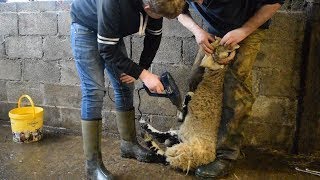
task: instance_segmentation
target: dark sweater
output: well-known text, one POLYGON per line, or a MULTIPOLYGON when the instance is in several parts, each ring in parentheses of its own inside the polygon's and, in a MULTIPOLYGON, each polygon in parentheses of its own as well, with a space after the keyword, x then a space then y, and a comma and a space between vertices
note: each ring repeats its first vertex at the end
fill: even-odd
MULTIPOLYGON (((274 4, 276 3, 283 4, 285 0, 206 0, 200 5, 194 2, 190 2, 190 0, 187 0, 188 3, 185 9, 184 13, 189 14, 188 9, 190 5, 201 15, 208 27, 208 32, 212 34, 217 36, 222 37, 230 31, 240 27, 251 17, 255 14, 256 11, 266 4, 274 4)), ((260 27, 265 29, 269 27, 270 23, 270 19, 260 27)))
POLYGON ((71 12, 72 22, 75 22, 97 32, 97 38, 99 51, 101 56, 107 64, 115 64, 119 70, 137 79, 141 73, 143 69, 148 69, 150 66, 160 44, 162 33, 162 23, 163 19, 154 19, 149 16, 146 26, 146 32, 144 40, 144 48, 140 60, 140 66, 127 57, 121 50, 119 41, 124 37, 135 33, 142 29, 147 15, 143 9, 141 0, 74 0, 71 6, 71 12))

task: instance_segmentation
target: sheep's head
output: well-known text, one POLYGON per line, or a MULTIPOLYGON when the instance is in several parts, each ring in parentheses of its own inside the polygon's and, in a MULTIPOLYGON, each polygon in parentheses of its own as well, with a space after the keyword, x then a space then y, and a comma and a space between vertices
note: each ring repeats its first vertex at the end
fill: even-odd
POLYGON ((237 45, 236 45, 232 47, 228 47, 221 45, 220 44, 221 38, 217 37, 215 37, 215 41, 211 43, 211 44, 214 48, 215 49, 213 54, 209 55, 205 55, 205 56, 202 60, 200 66, 208 68, 212 70, 221 69, 219 68, 224 68, 224 64, 230 63, 229 62, 233 59, 227 58, 235 55, 235 51, 241 46, 237 45))

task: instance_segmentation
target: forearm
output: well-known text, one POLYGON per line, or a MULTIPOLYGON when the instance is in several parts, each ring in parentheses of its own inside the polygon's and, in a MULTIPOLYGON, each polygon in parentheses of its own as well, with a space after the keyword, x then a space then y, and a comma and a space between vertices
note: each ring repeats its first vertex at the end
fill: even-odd
POLYGON ((189 14, 180 14, 178 17, 178 21, 190 31, 194 34, 198 33, 196 32, 202 29, 192 18, 189 14))
POLYGON ((255 14, 255 15, 250 18, 242 27, 247 33, 248 34, 250 34, 257 29, 273 16, 276 12, 276 11, 282 6, 278 3, 274 4, 268 4, 261 7, 255 14))
POLYGON ((141 54, 139 65, 145 69, 149 69, 149 68, 151 65, 153 60, 160 45, 162 35, 156 35, 158 36, 152 35, 146 35, 145 39, 144 40, 144 48, 141 54))

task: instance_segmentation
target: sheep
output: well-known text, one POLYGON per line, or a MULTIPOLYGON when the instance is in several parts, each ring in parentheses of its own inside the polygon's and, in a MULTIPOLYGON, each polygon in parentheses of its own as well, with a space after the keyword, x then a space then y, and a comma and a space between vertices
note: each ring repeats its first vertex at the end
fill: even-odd
POLYGON ((227 48, 219 44, 221 39, 216 37, 216 40, 211 45, 215 47, 215 53, 209 56, 205 55, 201 62, 200 66, 205 67, 205 72, 201 81, 194 92, 189 92, 186 97, 189 102, 186 102, 188 110, 183 122, 177 131, 159 132, 149 124, 142 122, 142 126, 145 131, 144 135, 145 141, 149 147, 165 160, 171 167, 187 171, 192 170, 199 166, 207 164, 213 161, 216 155, 216 149, 217 137, 221 116, 222 107, 223 87, 224 76, 227 68, 228 67, 220 64, 221 63, 225 64, 224 60, 229 56, 234 55, 239 46, 237 45, 231 48, 227 48), (161 143, 165 142, 167 146, 166 150, 162 150, 157 143, 153 141, 153 138, 157 139, 161 143))

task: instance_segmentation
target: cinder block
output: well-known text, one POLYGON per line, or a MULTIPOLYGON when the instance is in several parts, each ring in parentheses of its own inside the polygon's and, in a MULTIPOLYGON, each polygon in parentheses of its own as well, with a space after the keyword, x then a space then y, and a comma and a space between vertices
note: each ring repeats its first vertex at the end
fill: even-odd
POLYGON ((285 151, 290 152, 291 149, 293 144, 295 129, 296 127, 293 125, 288 125, 290 126, 285 125, 271 124, 262 123, 250 122, 245 122, 243 126, 244 132, 243 131, 244 135, 243 145, 246 146, 253 146, 262 147, 267 149, 271 149, 285 151))
MULTIPOLYGON (((144 90, 140 92, 140 98, 141 96, 140 103, 140 109, 143 114, 163 115, 166 116, 172 116, 176 115, 176 109, 174 105, 173 106, 171 102, 168 98, 160 97, 155 97, 149 96, 144 90)), ((137 95, 135 95, 135 103, 134 103, 136 108, 138 107, 139 99, 137 95)))
POLYGON ((103 110, 106 111, 114 111, 116 110, 115 105, 114 91, 111 85, 110 87, 106 87, 106 91, 103 102, 103 110))
POLYGON ((0 13, 0 20, 1 18, 0 25, 0 35, 17 35, 18 33, 18 15, 15 13, 0 13))
POLYGON ((20 12, 38 12, 51 11, 55 11, 56 7, 56 5, 55 1, 31 1, 29 2, 21 2, 17 3, 17 11, 20 12))
POLYGON ((16 3, 0 3, 0 13, 7 12, 16 12, 17 10, 16 3))
POLYGON ((43 43, 43 48, 44 54, 43 58, 50 60, 64 59, 71 58, 73 57, 71 47, 70 38, 68 37, 67 37, 48 36, 44 38, 43 43))
POLYGON ((4 120, 9 121, 10 119, 8 114, 10 110, 15 109, 13 108, 17 108, 17 104, 15 103, 0 102, 0 120, 4 120))
POLYGON ((288 97, 296 99, 297 98, 299 89, 300 81, 299 71, 284 70, 280 70, 267 68, 264 68, 259 71, 255 72, 259 78, 259 95, 272 96, 284 97, 288 97))
POLYGON ((80 81, 75 64, 76 63, 72 60, 62 60, 61 63, 61 77, 60 81, 62 84, 69 85, 80 85, 80 81))
POLYGON ((18 82, 10 81, 8 82, 7 83, 7 89, 6 87, 7 92, 8 102, 14 103, 18 103, 17 102, 21 95, 26 94, 30 96, 36 105, 43 105, 43 95, 44 97, 43 90, 43 85, 40 83, 34 83, 34 84, 26 82, 18 82))
POLYGON ((0 80, 0 101, 4 101, 3 102, 7 101, 7 96, 6 89, 7 89, 6 85, 7 81, 3 80, 0 80))
POLYGON ((21 64, 19 60, 15 60, 5 59, 4 60, 0 60, 0 66, 1 68, 0 73, 0 77, 1 79, 14 80, 20 80, 21 78, 21 64))
POLYGON ((44 125, 56 127, 62 127, 61 121, 61 117, 60 108, 56 107, 47 106, 43 106, 44 110, 44 125))
POLYGON ((274 97, 258 96, 253 106, 251 115, 248 121, 259 123, 275 124, 282 125, 293 125, 296 123, 297 101, 298 100, 294 100, 286 98, 281 97, 281 98, 274 97))
POLYGON ((70 31, 71 19, 70 12, 59 12, 58 15, 58 31, 59 35, 64 35, 68 36, 70 35, 70 31))
POLYGON ((274 42, 268 41, 264 41, 262 44, 261 49, 258 54, 256 60, 254 67, 273 68, 286 70, 290 69, 290 71, 295 70, 295 71, 300 69, 302 58, 301 60, 302 43, 295 43, 289 42, 291 43, 274 42))
POLYGON ((19 13, 19 34, 22 35, 56 35, 57 33, 57 13, 55 12, 45 12, 41 13, 19 13))
POLYGON ((128 36, 123 38, 126 48, 127 53, 129 58, 133 57, 132 56, 131 53, 132 55, 131 50, 131 36, 128 36))
POLYGON ((45 100, 45 104, 51 106, 65 107, 72 108, 80 108, 81 96, 80 86, 67 86, 55 84, 45 84, 44 87, 45 100))
POLYGON ((136 36, 132 36, 132 52, 131 56, 133 61, 137 63, 139 63, 140 58, 142 50, 143 50, 143 42, 144 38, 142 37, 136 36))
POLYGON ((301 43, 303 40, 304 36, 304 32, 306 17, 304 13, 302 12, 292 12, 280 11, 273 16, 271 25, 269 30, 267 30, 266 39, 283 43, 291 42, 296 43, 301 43))
MULTIPOLYGON (((163 36, 168 37, 191 37, 194 35, 186 28, 176 19, 169 20, 169 19, 164 18, 163 25, 163 36)), ((201 27, 202 27, 202 21, 200 16, 196 14, 193 10, 190 10, 191 14, 196 23, 201 27)))
POLYGON ((60 69, 57 61, 46 61, 38 60, 28 59, 24 61, 23 76, 24 80, 35 82, 52 83, 58 83, 60 78, 60 69))
POLYGON ((180 63, 182 59, 181 51, 182 45, 182 41, 180 38, 176 38, 170 37, 172 38, 163 38, 160 45, 159 49, 155 57, 153 62, 156 63, 169 63, 171 64, 176 63, 180 63))
POLYGON ((61 126, 68 129, 72 129, 70 130, 81 132, 81 124, 80 109, 66 108, 61 108, 61 126))
POLYGON ((63 1, 55 1, 56 5, 56 10, 59 11, 70 11, 70 7, 71 7, 72 0, 65 0, 63 1))
POLYGON ((104 111, 102 112, 103 122, 103 130, 107 132, 108 133, 119 134, 117 127, 116 119, 116 115, 114 111, 104 111))
POLYGON ((183 59, 183 63, 188 65, 192 65, 194 61, 196 56, 199 49, 199 47, 194 38, 195 37, 190 37, 192 38, 184 38, 183 41, 182 55, 183 59))
POLYGON ((6 50, 6 54, 7 54, 9 58, 41 58, 42 56, 42 41, 41 37, 33 36, 28 36, 20 37, 22 36, 16 37, 18 36, 14 36, 10 37, 7 37, 6 40, 5 46, 6 50))
POLYGON ((188 80, 190 76, 189 74, 191 69, 191 66, 181 65, 155 64, 153 64, 152 68, 152 72, 160 76, 160 75, 166 71, 168 71, 173 77, 176 83, 180 90, 182 96, 184 96, 188 89, 188 80))
POLYGON ((151 115, 150 118, 150 124, 156 128, 157 130, 162 131, 167 131, 172 130, 170 129, 176 130, 178 129, 181 123, 178 122, 176 116, 167 116, 151 115))
MULTIPOLYGON (((163 37, 159 48, 153 61, 153 63, 172 63, 170 64, 176 63, 180 63, 182 59, 181 53, 182 41, 180 38, 173 38, 163 37)), ((141 53, 143 49, 143 38, 138 37, 134 36, 132 39, 132 58, 134 62, 138 63, 140 59, 141 53)))
POLYGON ((0 35, 0 58, 4 58, 6 56, 5 51, 5 40, 4 36, 0 35))

